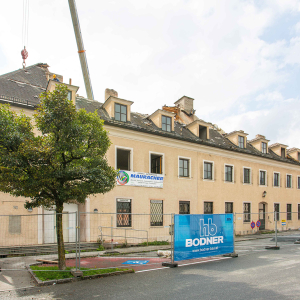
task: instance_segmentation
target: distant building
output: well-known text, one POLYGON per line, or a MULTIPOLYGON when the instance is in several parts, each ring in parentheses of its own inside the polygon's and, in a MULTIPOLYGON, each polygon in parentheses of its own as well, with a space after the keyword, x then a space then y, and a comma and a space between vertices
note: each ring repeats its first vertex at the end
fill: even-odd
MULTIPOLYGON (((163 228, 171 224, 165 224, 162 214, 174 213, 178 214, 236 213, 236 233, 241 234, 251 233, 250 222, 260 219, 262 224, 260 229, 274 229, 274 211, 281 212, 278 219, 286 219, 288 229, 300 228, 300 149, 294 148, 278 143, 271 145, 266 137, 258 134, 253 140, 247 140, 248 134, 241 130, 226 133, 213 124, 203 121, 196 116, 193 105, 194 99, 184 96, 175 102, 173 106, 163 106, 155 111, 144 114, 132 112, 132 102, 118 97, 118 92, 106 88, 104 103, 87 99, 76 94, 79 87, 73 86, 70 81, 67 85, 69 90, 69 99, 73 101, 78 109, 85 108, 89 113, 97 110, 105 125, 112 143, 107 155, 108 162, 117 169, 121 170, 117 186, 107 194, 89 197, 84 204, 70 204, 65 206, 65 212, 84 212, 115 213, 114 227, 134 227, 133 214, 156 214, 149 217, 149 227, 163 228)), ((49 72, 48 65, 41 63, 0 76, 0 103, 10 103, 12 108, 17 111, 22 110, 31 117, 34 109, 39 102, 39 96, 42 91, 55 89, 58 80, 63 83, 63 77, 56 74, 57 80, 53 80, 53 73, 49 72)), ((25 199, 12 197, 7 194, 1 194, 0 208, 3 215, 28 215, 36 213, 50 213, 42 208, 34 209, 29 213, 23 206, 25 199)), ((53 225, 46 216, 38 216, 35 225, 38 234, 33 233, 30 241, 24 235, 24 243, 49 243, 54 241, 53 225)), ((88 214, 80 221, 86 228, 97 228, 96 220, 88 214)), ((81 237, 87 241, 97 240, 98 234, 86 229, 81 237)), ((74 231, 68 234, 69 241, 74 240, 74 231)))

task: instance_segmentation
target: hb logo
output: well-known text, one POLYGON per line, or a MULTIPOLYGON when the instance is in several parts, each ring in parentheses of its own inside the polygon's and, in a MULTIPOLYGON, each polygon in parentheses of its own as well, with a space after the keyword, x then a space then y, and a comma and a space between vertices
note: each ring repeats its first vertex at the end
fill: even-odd
POLYGON ((204 219, 200 219, 200 235, 201 237, 206 236, 212 236, 216 235, 217 231, 217 227, 216 225, 212 223, 212 219, 210 217, 208 220, 208 224, 204 224, 204 219))

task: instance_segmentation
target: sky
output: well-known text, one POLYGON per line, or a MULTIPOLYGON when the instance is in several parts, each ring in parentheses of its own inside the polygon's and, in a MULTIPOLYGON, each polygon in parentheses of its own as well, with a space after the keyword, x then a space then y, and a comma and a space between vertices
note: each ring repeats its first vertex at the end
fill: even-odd
MULTIPOLYGON (((300 0, 118 0, 104 1, 76 0, 76 2, 95 100, 104 102, 104 92, 106 88, 116 89, 120 98, 134 101, 131 111, 150 114, 164 105, 171 106, 184 95, 194 98, 194 107, 199 118, 217 125, 225 131, 242 130, 249 134, 248 139, 253 139, 256 134, 263 134, 272 143, 281 143, 293 147, 300 147, 300 0)), ((72 84, 80 87, 78 92, 82 97, 86 95, 69 8, 67 0, 42 1, 38 0, 24 0, 29 2, 28 35, 26 45, 29 55, 26 61, 27 66, 41 62, 49 64, 51 72, 63 75, 66 83, 72 78, 72 84)), ((0 1, 0 75, 22 67, 21 51, 24 46, 23 25, 23 0, 0 1)))

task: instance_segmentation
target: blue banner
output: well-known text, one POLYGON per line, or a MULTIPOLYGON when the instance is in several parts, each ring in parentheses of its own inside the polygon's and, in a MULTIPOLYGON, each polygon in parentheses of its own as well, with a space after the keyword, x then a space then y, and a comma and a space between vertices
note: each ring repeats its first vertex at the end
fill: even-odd
POLYGON ((177 261, 218 255, 230 253, 234 252, 233 223, 233 214, 206 214, 200 215, 175 215, 174 226, 175 224, 174 245, 174 260, 177 261))

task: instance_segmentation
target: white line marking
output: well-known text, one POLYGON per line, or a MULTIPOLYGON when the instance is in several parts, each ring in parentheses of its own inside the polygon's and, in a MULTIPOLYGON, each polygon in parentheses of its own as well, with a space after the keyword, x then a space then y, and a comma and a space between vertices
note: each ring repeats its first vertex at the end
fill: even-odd
POLYGON ((218 261, 226 259, 228 259, 231 257, 223 257, 225 258, 214 259, 208 260, 197 262, 190 263, 178 265, 178 267, 190 265, 197 264, 205 263, 207 262, 218 261))
POLYGON ((150 271, 154 271, 164 269, 169 269, 169 267, 162 267, 160 268, 153 269, 143 270, 137 271, 134 273, 146 272, 150 271))

